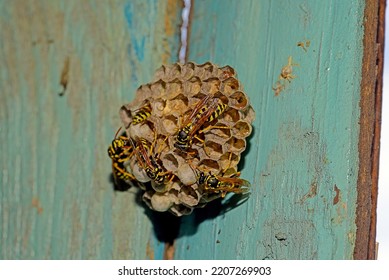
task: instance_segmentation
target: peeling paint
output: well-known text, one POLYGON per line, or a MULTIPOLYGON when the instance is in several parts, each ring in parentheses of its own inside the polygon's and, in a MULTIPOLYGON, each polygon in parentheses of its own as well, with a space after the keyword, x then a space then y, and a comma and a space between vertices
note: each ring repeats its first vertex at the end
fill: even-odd
POLYGON ((312 198, 316 196, 317 194, 317 182, 312 182, 311 186, 310 187, 308 192, 301 198, 299 202, 302 203, 304 203, 308 198, 312 198))
POLYGON ((69 79, 70 59, 68 55, 65 59, 61 74, 60 80, 60 84, 62 87, 62 89, 60 93, 59 92, 59 96, 63 96, 65 93, 66 92, 69 80, 69 79))
POLYGON ((311 43, 310 40, 305 40, 307 41, 301 41, 297 43, 297 46, 302 48, 305 51, 303 52, 307 52, 307 50, 310 46, 311 43))
POLYGON ((35 208, 36 208, 38 214, 42 214, 43 210, 43 208, 41 206, 39 199, 35 197, 33 197, 32 200, 32 207, 35 208))
POLYGON ((333 205, 335 205, 339 202, 340 194, 340 190, 335 184, 334 186, 334 190, 336 194, 335 195, 333 201, 333 205))

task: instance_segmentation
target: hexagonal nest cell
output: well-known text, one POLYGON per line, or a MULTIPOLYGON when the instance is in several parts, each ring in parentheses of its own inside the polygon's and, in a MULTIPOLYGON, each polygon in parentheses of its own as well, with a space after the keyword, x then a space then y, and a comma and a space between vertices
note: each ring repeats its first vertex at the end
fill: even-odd
POLYGON ((249 182, 240 178, 237 168, 242 153, 246 148, 246 139, 251 133, 255 114, 234 69, 229 66, 220 67, 209 62, 199 65, 192 62, 182 64, 165 65, 157 70, 151 83, 139 86, 135 98, 131 103, 123 105, 120 110, 120 115, 126 131, 126 136, 115 137, 107 152, 112 160, 114 178, 139 187, 144 191, 143 200, 154 211, 168 211, 178 216, 190 214, 197 207, 203 207, 207 203, 218 198, 222 198, 228 193, 244 193, 249 191, 249 182))

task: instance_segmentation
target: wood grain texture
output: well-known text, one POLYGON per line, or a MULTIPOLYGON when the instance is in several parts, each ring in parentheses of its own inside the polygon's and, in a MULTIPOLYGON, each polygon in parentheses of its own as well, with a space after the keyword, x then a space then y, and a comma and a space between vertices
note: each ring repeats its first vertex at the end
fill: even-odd
POLYGON ((11 1, 1 0, 0 5, 0 145, 1 152, 0 195, 0 259, 131 259, 162 258, 164 246, 155 237, 149 213, 141 204, 135 191, 123 192, 114 192, 110 172, 111 164, 106 151, 120 123, 118 111, 122 104, 131 101, 138 86, 149 81, 157 67, 164 63, 176 61, 179 47, 179 29, 182 5, 181 1, 123 1, 79 1, 75 0, 37 1, 11 1))
POLYGON ((199 63, 210 60, 220 65, 229 64, 236 69, 256 112, 253 135, 242 165, 242 177, 252 182, 252 193, 246 203, 232 209, 227 202, 197 211, 192 215, 183 219, 179 238, 176 242, 176 259, 352 259, 356 240, 357 185, 359 166, 358 148, 363 46, 365 1, 360 0, 348 1, 254 1, 193 1, 189 55, 189 59, 199 63), (290 82, 280 78, 281 70, 293 70, 290 82), (285 68, 291 56, 292 69, 285 68))
POLYGON ((382 99, 382 88, 383 66, 384 44, 385 1, 368 1, 365 8, 364 35, 364 39, 363 43, 364 47, 363 62, 363 74, 361 84, 361 95, 360 106, 361 110, 360 121, 359 158, 360 157, 358 183, 357 212, 356 222, 357 226, 356 239, 356 245, 354 249, 354 259, 376 259, 376 217, 378 186, 378 171, 381 121, 382 99))

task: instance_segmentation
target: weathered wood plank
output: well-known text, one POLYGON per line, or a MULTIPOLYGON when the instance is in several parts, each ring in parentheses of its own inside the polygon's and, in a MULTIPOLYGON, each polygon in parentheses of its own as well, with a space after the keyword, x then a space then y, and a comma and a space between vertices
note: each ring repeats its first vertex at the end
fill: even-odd
POLYGON ((359 157, 359 171, 357 189, 358 193, 357 200, 357 216, 356 223, 357 227, 356 238, 356 245, 354 249, 354 259, 376 259, 376 225, 377 219, 376 215, 378 188, 378 171, 381 121, 382 99, 382 89, 383 67, 385 11, 386 1, 378 1, 368 0, 365 7, 364 36, 363 42, 364 48, 362 71, 360 108, 361 108, 360 118, 359 157))
POLYGON ((141 84, 149 81, 155 69, 163 63, 176 61, 179 47, 179 26, 181 19, 182 1, 120 1, 9 1, 1 0, 0 5, 0 147, 1 151, 0 196, 0 259, 140 259, 162 257, 163 247, 155 237, 147 211, 136 202, 138 198, 133 189, 128 192, 114 192, 110 171, 110 161, 106 154, 107 147, 120 123, 118 110, 122 104, 131 100, 136 88, 141 84))
POLYGON ((363 47, 363 30, 365 1, 254 1, 193 1, 189 54, 189 59, 199 63, 210 60, 220 65, 229 64, 236 69, 257 114, 249 149, 244 160, 242 176, 252 182, 252 195, 246 203, 222 215, 217 205, 196 212, 192 216, 184 218, 179 238, 176 243, 176 258, 183 259, 352 259, 356 236, 356 220, 357 184, 359 165, 358 145, 363 47), (290 82, 279 77, 282 70, 293 70, 290 82), (286 68, 289 56, 295 64, 291 69, 286 68))

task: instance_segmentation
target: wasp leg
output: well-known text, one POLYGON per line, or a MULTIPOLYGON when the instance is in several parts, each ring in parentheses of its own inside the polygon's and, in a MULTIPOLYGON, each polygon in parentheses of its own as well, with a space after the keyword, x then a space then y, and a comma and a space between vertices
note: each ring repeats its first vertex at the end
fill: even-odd
POLYGON ((196 139, 200 142, 204 144, 206 142, 204 140, 200 138, 196 135, 193 137, 196 139))
POLYGON ((127 179, 131 180, 135 180, 136 179, 133 175, 122 168, 121 168, 117 162, 114 162, 113 164, 113 168, 115 171, 119 171, 121 173, 114 172, 114 174, 118 176, 121 179, 127 180, 127 179))
POLYGON ((205 148, 205 140, 204 140, 200 138, 196 135, 193 137, 198 140, 201 144, 201 146, 202 146, 205 153, 208 157, 211 157, 210 154, 208 154, 207 150, 205 148))
POLYGON ((213 190, 208 190, 208 192, 213 193, 221 193, 221 197, 224 198, 226 194, 232 192, 237 194, 246 193, 250 190, 246 187, 237 187, 233 186, 235 187, 218 187, 217 189, 213 190))
POLYGON ((168 144, 166 144, 166 140, 167 140, 169 136, 167 134, 164 139, 163 138, 162 143, 166 145, 161 145, 163 144, 159 145, 158 150, 156 154, 156 156, 161 154, 163 151, 164 150, 167 148, 169 148, 168 144))
POLYGON ((175 175, 170 171, 166 171, 159 174, 161 176, 165 176, 169 174, 170 174, 170 180, 169 178, 168 183, 172 182, 172 181, 175 177, 175 175))
POLYGON ((135 151, 131 150, 125 146, 123 151, 116 156, 115 161, 119 163, 122 163, 129 160, 133 156, 134 152, 135 151))
MULTIPOLYGON (((229 163, 227 167, 223 169, 223 171, 221 173, 223 177, 224 175, 229 168, 231 167, 232 158, 232 154, 230 151, 229 157, 228 159, 229 163)), ((237 172, 238 175, 236 176, 237 178, 240 174, 240 172, 237 172)))
POLYGON ((214 128, 217 129, 230 129, 230 127, 228 126, 207 126, 207 127, 199 131, 199 135, 201 133, 203 133, 209 130, 214 128))
POLYGON ((172 173, 168 182, 169 183, 171 183, 175 177, 174 173, 173 175, 172 173))

